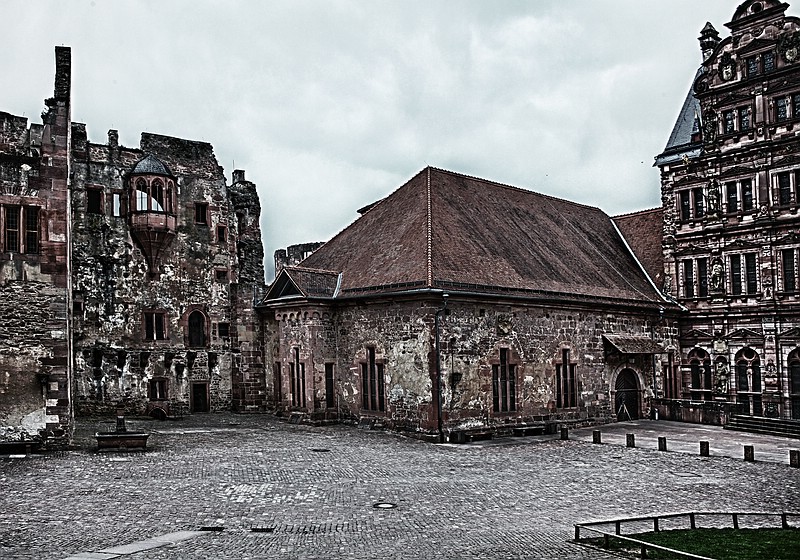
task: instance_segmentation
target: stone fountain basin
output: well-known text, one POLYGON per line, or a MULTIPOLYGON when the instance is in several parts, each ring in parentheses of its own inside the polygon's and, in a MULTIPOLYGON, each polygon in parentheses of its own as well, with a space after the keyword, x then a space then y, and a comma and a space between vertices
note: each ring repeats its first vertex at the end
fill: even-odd
POLYGON ((98 449, 124 449, 137 448, 146 449, 146 445, 149 434, 142 432, 111 432, 101 433, 97 432, 95 436, 98 445, 98 449))

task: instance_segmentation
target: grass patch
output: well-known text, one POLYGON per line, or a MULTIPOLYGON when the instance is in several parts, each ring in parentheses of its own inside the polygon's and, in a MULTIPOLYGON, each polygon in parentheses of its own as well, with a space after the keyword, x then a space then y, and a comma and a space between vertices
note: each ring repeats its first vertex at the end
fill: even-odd
MULTIPOLYGON (((691 530, 675 530, 627 535, 633 538, 677 550, 720 560, 797 560, 800 556, 800 529, 722 529, 703 528, 691 530)), ((681 558, 665 552, 648 550, 648 557, 661 560, 681 558)), ((630 544, 612 538, 612 548, 636 550, 630 544)))

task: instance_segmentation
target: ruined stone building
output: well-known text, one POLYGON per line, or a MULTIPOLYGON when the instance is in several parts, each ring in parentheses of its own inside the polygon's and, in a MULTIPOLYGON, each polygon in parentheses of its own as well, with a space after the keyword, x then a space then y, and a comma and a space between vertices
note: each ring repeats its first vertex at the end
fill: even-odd
POLYGON ((663 373, 662 411, 670 417, 699 421, 718 421, 731 412, 762 416, 800 419, 800 213, 800 18, 786 15, 788 4, 772 0, 748 0, 739 6, 727 26, 731 34, 723 39, 709 22, 699 35, 702 62, 665 149, 655 160, 662 174, 664 289, 687 309, 681 319, 679 350, 663 373))
POLYGON ((1 250, 0 256, 0 424, 25 426, 28 431, 46 427, 51 437, 68 436, 72 413, 110 412, 121 403, 127 411, 162 418, 183 413, 223 410, 264 411, 266 390, 255 303, 263 292, 263 251, 259 224, 260 207, 255 185, 245 179, 244 171, 235 171, 228 185, 210 144, 144 133, 139 148, 119 146, 117 132, 109 131, 107 144, 89 142, 84 124, 70 122, 70 49, 56 48, 56 93, 47 103, 42 125, 27 125, 27 119, 0 112, 1 250))
POLYGON ((737 7, 724 40, 709 22, 699 35, 702 62, 664 151, 655 158, 661 173, 662 207, 608 219, 601 211, 437 169, 426 169, 386 199, 365 209, 363 217, 297 265, 284 268, 265 298, 275 397, 279 409, 305 416, 350 418, 451 438, 470 430, 531 425, 543 419, 641 416, 653 405, 663 417, 699 422, 726 423, 732 414, 800 419, 800 89, 800 19, 785 15, 789 5, 773 0, 747 0, 737 7))
POLYGON ((649 411, 645 396, 661 366, 662 354, 674 345, 676 306, 663 298, 634 257, 611 218, 597 209, 429 166, 297 265, 283 268, 263 300, 268 336, 265 348, 272 362, 275 398, 280 410, 314 420, 336 419, 372 423, 425 436, 455 440, 469 433, 505 428, 523 433, 553 419, 584 421, 617 417, 637 418, 649 411))

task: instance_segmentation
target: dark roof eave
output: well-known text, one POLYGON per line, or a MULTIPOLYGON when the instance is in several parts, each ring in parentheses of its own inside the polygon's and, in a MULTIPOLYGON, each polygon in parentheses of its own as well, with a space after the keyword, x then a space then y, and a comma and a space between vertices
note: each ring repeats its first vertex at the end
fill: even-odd
POLYGON ((344 302, 399 297, 419 296, 445 293, 464 297, 500 300, 527 301, 536 304, 548 303, 556 300, 563 304, 574 305, 584 305, 591 303, 606 307, 622 307, 651 310, 672 309, 677 312, 682 308, 673 302, 666 300, 638 300, 623 298, 600 297, 593 295, 571 294, 552 292, 543 292, 536 294, 525 294, 508 292, 504 293, 473 291, 455 288, 451 289, 440 287, 426 287, 412 290, 382 291, 374 291, 367 293, 345 295, 341 294, 335 298, 311 297, 297 297, 277 299, 263 302, 257 306, 263 308, 276 308, 304 303, 311 304, 344 302))

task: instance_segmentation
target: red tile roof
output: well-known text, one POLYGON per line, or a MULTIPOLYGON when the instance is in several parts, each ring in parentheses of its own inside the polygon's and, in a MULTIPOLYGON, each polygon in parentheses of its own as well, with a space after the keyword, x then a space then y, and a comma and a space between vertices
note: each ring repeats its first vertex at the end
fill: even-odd
POLYGON ((598 209, 478 178, 434 168, 426 168, 369 210, 361 217, 302 262, 302 267, 342 272, 340 296, 414 288, 439 288, 447 290, 585 299, 609 298, 640 302, 663 303, 620 237, 609 216, 598 209))
POLYGON ((658 208, 614 217, 615 222, 634 253, 657 287, 662 287, 664 274, 664 264, 662 246, 663 218, 663 212, 662 208, 658 208))

